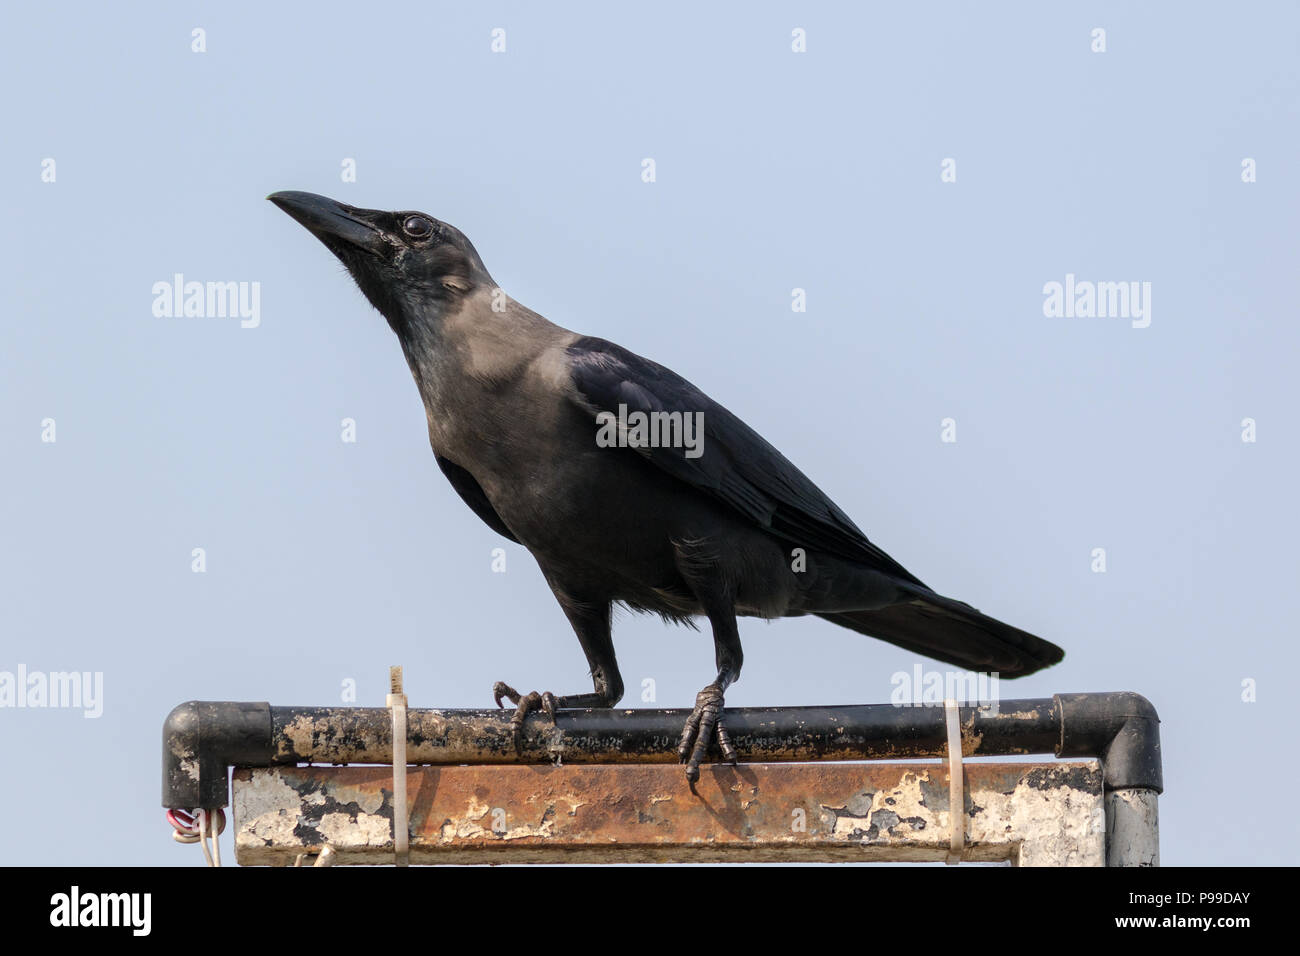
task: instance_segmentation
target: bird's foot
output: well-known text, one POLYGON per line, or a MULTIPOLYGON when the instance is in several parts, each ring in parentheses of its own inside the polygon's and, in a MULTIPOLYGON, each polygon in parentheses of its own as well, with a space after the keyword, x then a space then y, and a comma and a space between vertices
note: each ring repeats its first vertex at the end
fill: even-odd
POLYGON ((494 684, 493 695, 498 708, 503 708, 502 699, 507 698, 517 707, 510 721, 514 746, 517 754, 522 754, 522 732, 528 713, 540 710, 545 712, 554 724, 557 707, 556 699, 550 691, 539 693, 535 691, 528 694, 522 695, 504 682, 499 681, 494 684))
POLYGON ((734 764, 737 756, 722 719, 721 712, 724 705, 724 695, 717 683, 706 686, 698 695, 693 710, 685 725, 678 748, 680 761, 687 764, 686 777, 693 790, 700 776, 699 765, 706 759, 711 742, 716 738, 723 759, 734 764))

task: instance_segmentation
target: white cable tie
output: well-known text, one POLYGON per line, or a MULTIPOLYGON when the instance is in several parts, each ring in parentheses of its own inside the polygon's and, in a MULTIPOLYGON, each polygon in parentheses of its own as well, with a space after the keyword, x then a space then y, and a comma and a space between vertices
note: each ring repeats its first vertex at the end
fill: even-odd
POLYGON ((393 824, 395 865, 401 867, 409 866, 409 824, 407 800, 407 699, 402 687, 402 667, 395 666, 390 668, 390 692, 387 696, 387 705, 392 712, 393 768, 393 824))
POLYGON ((959 709, 956 700, 949 698, 944 702, 945 710, 949 768, 950 846, 945 862, 950 865, 959 864, 964 848, 965 825, 963 759, 959 709))

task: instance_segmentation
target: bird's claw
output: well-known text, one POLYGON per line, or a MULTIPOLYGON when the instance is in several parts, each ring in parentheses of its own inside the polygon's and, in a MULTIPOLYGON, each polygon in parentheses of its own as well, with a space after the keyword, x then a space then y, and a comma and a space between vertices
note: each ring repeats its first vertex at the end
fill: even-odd
POLYGON ((504 682, 499 681, 494 684, 493 695, 498 708, 503 708, 502 699, 508 699, 517 707, 510 721, 513 742, 517 755, 523 755, 523 729, 528 713, 539 710, 545 712, 553 724, 556 717, 557 704, 554 696, 550 691, 539 693, 535 691, 522 695, 504 682))
POLYGON ((685 725, 678 748, 680 761, 687 764, 686 777, 693 790, 700 775, 699 766, 707 757, 710 744, 716 737, 723 759, 728 762, 736 764, 737 756, 721 716, 724 700, 722 690, 715 684, 710 684, 698 694, 693 710, 685 725))
POLYGON ((493 685, 493 694, 495 703, 498 708, 503 708, 502 699, 507 697, 514 703, 518 703, 520 696, 515 690, 504 682, 498 681, 493 685))

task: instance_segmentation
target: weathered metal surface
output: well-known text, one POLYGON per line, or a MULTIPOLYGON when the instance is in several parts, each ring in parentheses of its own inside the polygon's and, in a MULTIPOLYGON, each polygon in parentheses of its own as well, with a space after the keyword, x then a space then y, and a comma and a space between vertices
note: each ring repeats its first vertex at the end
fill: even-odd
POLYGON ((226 781, 228 768, 235 765, 267 766, 273 757, 271 707, 266 702, 213 702, 189 701, 174 708, 165 720, 163 728, 163 805, 169 809, 220 808, 229 802, 226 781))
POLYGON ((1158 795, 1154 790, 1131 788, 1106 792, 1107 848, 1107 865, 1117 867, 1159 867, 1158 812, 1158 795))
MULTIPOLYGON (((319 708, 272 707, 267 703, 189 702, 176 707, 164 725, 164 806, 222 806, 226 767, 308 763, 386 763, 392 759, 391 722, 386 708, 327 707, 319 708), (203 784, 209 767, 213 780, 203 784)), ((515 753, 507 711, 410 709, 409 761, 421 764, 587 762, 672 762, 687 710, 594 710, 561 712, 554 723, 536 714, 524 727, 522 754, 515 753)), ((1148 702, 1134 694, 1094 694, 1002 701, 997 708, 962 706, 963 751, 968 755, 1055 753, 1059 756, 1105 756, 1108 775, 1122 771, 1114 786, 1159 788, 1158 718, 1148 702), (1122 754, 1109 753, 1117 732, 1126 735, 1122 754)), ((875 705, 727 709, 724 715, 743 761, 792 761, 850 759, 904 759, 942 755, 947 747, 942 708, 875 705)))
POLYGON ((1102 694, 1058 694, 1053 697, 1054 707, 1060 718, 1060 739, 1055 752, 1058 757, 1099 756, 1103 761, 1106 790, 1127 789, 1147 789, 1159 794, 1163 789, 1162 765, 1158 715, 1153 705, 1145 698, 1133 692, 1113 692, 1102 694))
MULTIPOLYGON (((411 767, 408 774, 412 863, 824 861, 942 860, 948 851, 951 821, 946 767, 935 764, 750 764, 705 766, 695 794, 685 785, 679 765, 411 767)), ((384 864, 393 862, 391 767, 237 769, 233 777, 237 859, 242 865, 289 865, 301 854, 330 848, 338 864, 384 864)), ((1010 860, 1021 865, 1104 865, 1106 832, 1101 768, 1093 761, 1040 764, 966 764, 965 806, 959 817, 965 829, 968 861, 1010 860)))
MULTIPOLYGON (((676 750, 689 710, 624 709, 559 712, 554 723, 540 714, 530 717, 524 728, 521 753, 516 753, 507 710, 440 710, 408 709, 408 763, 446 764, 678 762, 676 750)), ((946 734, 942 707, 897 707, 889 705, 848 705, 836 707, 740 708, 724 712, 730 736, 741 761, 786 761, 921 758, 946 754, 946 734)), ((346 707, 312 708, 271 707, 275 763, 384 763, 392 760, 391 723, 387 709, 346 707)), ((1003 701, 997 710, 972 706, 961 707, 963 751, 966 755, 1003 755, 1053 752, 1060 739, 1059 720, 1052 699, 1003 701)))

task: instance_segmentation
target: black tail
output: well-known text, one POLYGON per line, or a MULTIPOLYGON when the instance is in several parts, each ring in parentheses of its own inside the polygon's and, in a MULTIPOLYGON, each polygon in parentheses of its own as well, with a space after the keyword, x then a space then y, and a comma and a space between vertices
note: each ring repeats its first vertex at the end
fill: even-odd
POLYGON ((1063 650, 1050 642, 986 616, 967 604, 947 598, 925 589, 905 585, 911 600, 881 609, 824 613, 818 616, 850 629, 949 664, 980 671, 997 671, 1002 678, 1024 676, 1059 662, 1064 656, 1063 650))

